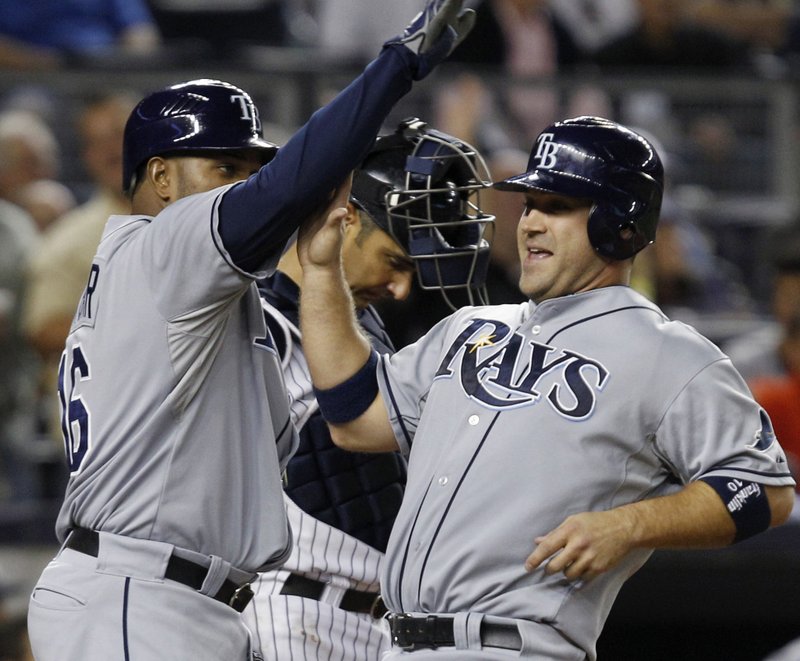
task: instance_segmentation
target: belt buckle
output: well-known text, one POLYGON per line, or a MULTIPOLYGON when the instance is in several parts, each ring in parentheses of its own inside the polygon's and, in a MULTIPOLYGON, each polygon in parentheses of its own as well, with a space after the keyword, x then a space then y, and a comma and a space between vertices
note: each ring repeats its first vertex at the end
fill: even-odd
POLYGON ((390 614, 390 622, 393 644, 405 651, 413 651, 425 648, 436 649, 435 626, 438 617, 434 615, 429 615, 424 618, 405 614, 390 614))
POLYGON ((229 600, 227 605, 241 613, 253 598, 254 594, 249 583, 245 583, 237 588, 229 600))

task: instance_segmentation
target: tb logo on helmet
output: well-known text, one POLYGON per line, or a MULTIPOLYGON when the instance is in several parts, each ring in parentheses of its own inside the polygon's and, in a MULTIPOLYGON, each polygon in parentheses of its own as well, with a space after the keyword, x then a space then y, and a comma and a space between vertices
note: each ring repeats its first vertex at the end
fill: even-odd
POLYGON ((538 167, 548 169, 554 167, 557 162, 556 154, 558 147, 558 143, 554 142, 554 133, 541 133, 537 141, 537 149, 535 157, 539 162, 538 167))
POLYGON ((261 131, 261 125, 258 110, 247 95, 240 95, 231 95, 230 99, 231 103, 238 103, 241 114, 241 119, 252 123, 257 131, 261 131))

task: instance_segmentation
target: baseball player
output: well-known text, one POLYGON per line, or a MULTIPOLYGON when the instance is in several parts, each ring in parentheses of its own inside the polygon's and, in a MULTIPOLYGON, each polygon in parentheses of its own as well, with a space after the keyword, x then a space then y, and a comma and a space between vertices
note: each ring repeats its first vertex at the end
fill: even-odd
MULTIPOLYGON (((291 555, 280 569, 263 573, 253 586, 255 597, 243 614, 264 659, 375 661, 389 646, 384 607, 379 594, 379 571, 390 530, 401 500, 405 481, 405 461, 399 453, 352 454, 336 447, 318 410, 302 347, 298 316, 301 270, 296 251, 288 250, 280 260, 277 272, 259 284, 265 316, 279 353, 291 401, 292 416, 300 431, 300 444, 285 473, 285 498, 288 517, 295 534, 291 555)), ((344 224, 343 264, 360 325, 379 354, 394 350, 372 303, 387 296, 401 301, 408 295, 415 270, 421 287, 441 289, 449 295, 459 289, 466 299, 483 300, 483 283, 488 265, 489 242, 485 237, 494 218, 480 210, 480 193, 491 181, 482 157, 470 146, 453 137, 434 130, 415 118, 402 122, 393 133, 380 137, 354 176, 344 224), (413 221, 404 211, 413 211, 413 221)))
POLYGON ((43 572, 30 598, 28 625, 33 654, 38 661, 184 659, 191 661, 245 659, 250 655, 249 635, 240 615, 252 595, 249 585, 257 570, 275 568, 289 555, 291 535, 283 505, 280 473, 297 442, 274 344, 265 324, 255 281, 271 273, 299 223, 321 209, 367 152, 391 107, 450 51, 471 22, 456 0, 432 1, 401 35, 389 41, 377 59, 328 105, 318 111, 279 151, 262 137, 257 110, 246 92, 226 82, 198 79, 148 94, 131 112, 123 141, 123 185, 132 202, 132 215, 109 218, 68 337, 58 373, 70 478, 55 530, 63 548, 43 572))
POLYGON ((523 191, 526 203, 519 222, 520 288, 530 300, 522 304, 464 307, 438 324, 419 341, 390 356, 373 352, 354 325, 338 264, 340 210, 332 210, 326 223, 301 238, 302 288, 301 331, 318 402, 336 443, 358 451, 400 449, 409 456, 406 492, 388 544, 381 582, 394 644, 386 658, 438 659, 595 659, 596 642, 618 589, 658 547, 716 547, 745 539, 787 519, 792 507, 792 478, 769 421, 726 356, 692 328, 666 318, 660 309, 628 286, 634 255, 654 240, 662 195, 663 169, 654 148, 639 134, 604 118, 582 117, 550 125, 535 141, 526 172, 495 184, 500 190, 523 191))

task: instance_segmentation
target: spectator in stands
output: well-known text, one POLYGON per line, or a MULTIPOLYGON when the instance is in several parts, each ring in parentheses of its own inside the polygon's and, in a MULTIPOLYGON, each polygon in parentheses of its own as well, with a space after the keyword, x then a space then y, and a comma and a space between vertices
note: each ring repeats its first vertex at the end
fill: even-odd
POLYGON ((790 46, 798 17, 798 4, 793 0, 683 0, 679 3, 684 19, 698 26, 704 26, 715 31, 723 33, 742 42, 755 52, 759 51, 780 53, 790 46))
POLYGON ((772 233, 767 239, 764 258, 770 261, 772 274, 772 294, 769 303, 769 318, 765 323, 751 332, 732 338, 722 348, 748 383, 752 383, 758 379, 785 376, 786 366, 779 349, 787 329, 791 327, 800 297, 800 220, 791 224, 772 233))
MULTIPOLYGON (((165 43, 181 47, 184 52, 201 53, 216 60, 238 59, 242 54, 242 47, 255 46, 281 47, 298 45, 302 37, 295 38, 294 31, 302 32, 310 30, 303 19, 311 20, 304 8, 300 8, 301 0, 149 0, 150 7, 165 43)), ((363 3, 365 12, 374 4, 384 3, 363 3)))
POLYGON ((748 317, 753 311, 753 302, 736 265, 717 255, 714 246, 690 212, 679 203, 668 188, 664 197, 658 231, 658 239, 650 249, 652 253, 653 296, 656 303, 676 318, 684 318, 686 312, 693 314, 739 314, 748 317))
POLYGON ((0 462, 5 466, 7 498, 19 500, 37 496, 37 488, 34 473, 25 456, 26 444, 34 434, 36 391, 38 360, 23 336, 21 328, 21 312, 24 300, 26 261, 35 248, 39 237, 34 220, 20 205, 20 192, 29 184, 40 179, 54 177, 58 170, 58 145, 49 127, 33 113, 11 110, 0 113, 0 462))
POLYGON ((20 326, 20 318, 25 282, 24 275, 25 261, 35 248, 38 236, 33 219, 19 207, 6 200, 0 199, 0 466, 4 475, 0 475, 0 480, 5 478, 5 499, 22 500, 36 496, 35 476, 24 458, 24 448, 27 441, 33 436, 37 365, 35 357, 23 337, 20 326))
POLYGON ((601 48, 593 56, 594 62, 605 67, 621 69, 634 69, 642 66, 668 68, 704 68, 727 69, 749 67, 752 62, 750 49, 745 40, 736 36, 730 31, 707 21, 703 22, 693 19, 695 5, 704 3, 695 0, 638 0, 640 18, 638 27, 601 48))
POLYGON ((400 23, 408 16, 420 9, 422 5, 416 0, 393 0, 389 2, 354 0, 326 0, 318 3, 315 15, 318 32, 317 45, 324 53, 338 57, 365 62, 373 58, 374 54, 391 35, 391 26, 400 23))
MULTIPOLYGON (((582 2, 543 0, 480 0, 475 3, 477 15, 476 26, 451 56, 450 64, 468 64, 471 72, 490 74, 496 71, 509 77, 492 84, 491 75, 483 76, 484 82, 490 86, 492 94, 491 105, 498 109, 492 113, 490 125, 499 125, 510 138, 508 146, 528 144, 558 116, 587 114, 608 116, 612 114, 606 93, 595 85, 582 84, 565 89, 556 88, 553 83, 558 73, 584 61, 589 47, 585 40, 587 33, 595 35, 594 47, 622 31, 632 20, 629 7, 633 0, 609 0, 582 2)), ((488 146, 478 140, 476 147, 484 151, 488 146)))
MULTIPOLYGON (((768 350, 759 371, 749 377, 748 382, 755 398, 768 412, 781 445, 786 450, 794 474, 800 477, 800 223, 776 233, 771 242, 774 274, 773 283, 772 312, 778 325, 773 339, 774 345, 761 348, 768 350)), ((731 357, 736 362, 737 355, 731 357)))
POLYGON ((23 110, 7 110, 0 113, 0 235, 0 309, 0 454, 0 463, 4 464, 7 480, 7 496, 16 500, 37 498, 43 495, 43 482, 33 458, 35 452, 33 442, 37 437, 38 399, 41 364, 38 356, 27 340, 22 329, 22 319, 27 287, 27 262, 36 251, 41 235, 34 218, 23 208, 30 200, 30 190, 43 182, 54 182, 60 167, 59 146, 49 126, 37 113, 23 110))
POLYGON ((578 2, 574 0, 549 0, 548 4, 557 28, 561 29, 569 41, 562 39, 560 54, 560 62, 566 65, 584 63, 591 60, 594 54, 612 42, 629 34, 637 28, 639 23, 639 9, 637 0, 582 0, 578 2), (570 44, 570 48, 566 49, 566 44, 570 44))
POLYGON ((759 195, 770 189, 774 156, 769 146, 769 139, 763 135, 763 127, 753 126, 747 121, 738 121, 724 112, 715 110, 704 110, 684 119, 684 135, 677 143, 676 151, 679 156, 682 166, 677 183, 689 184, 694 187, 701 187, 712 195, 718 193, 759 195))
POLYGON ((71 189, 63 183, 54 179, 38 179, 26 185, 19 191, 18 200, 20 204, 32 217, 40 233, 45 231, 55 221, 77 205, 77 200, 71 189))
POLYGON ((510 121, 508 125, 516 144, 529 144, 542 129, 553 121, 560 112, 558 92, 547 82, 558 72, 561 50, 568 47, 565 34, 554 24, 547 0, 484 0, 476 6, 477 17, 476 26, 450 57, 450 62, 496 68, 513 77, 529 79, 521 83, 506 84, 496 91, 510 121), (530 79, 539 79, 538 83, 532 84, 530 79))
POLYGON ((57 402, 53 401, 56 388, 58 357, 63 349, 78 300, 85 285, 91 263, 108 216, 129 213, 130 203, 122 194, 122 145, 125 122, 139 97, 130 92, 115 92, 88 99, 79 113, 76 128, 82 142, 80 154, 93 186, 93 192, 88 200, 62 217, 48 229, 28 265, 28 290, 23 319, 26 336, 43 360, 45 370, 42 386, 45 425, 55 439, 60 439, 57 402))
POLYGON ((61 0, 37 0, 33 2, 5 2, 0 17, 0 68, 13 69, 53 69, 69 63, 70 58, 93 58, 116 54, 145 55, 154 52, 161 43, 160 33, 154 21, 146 0, 75 0, 68 2, 61 0))
POLYGON ((0 113, 0 197, 22 207, 20 195, 26 185, 41 179, 56 179, 59 172, 60 162, 59 145, 50 127, 36 113, 20 110, 8 110, 0 113))

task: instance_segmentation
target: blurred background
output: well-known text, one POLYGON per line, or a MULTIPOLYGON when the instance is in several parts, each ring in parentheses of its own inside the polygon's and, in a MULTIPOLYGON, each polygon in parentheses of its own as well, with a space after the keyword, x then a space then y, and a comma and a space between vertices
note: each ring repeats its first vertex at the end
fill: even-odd
MULTIPOLYGON (((727 352, 770 415, 795 471, 800 460, 800 42, 800 2, 793 0, 470 0, 478 15, 477 27, 446 63, 401 101, 386 123, 387 131, 412 114, 475 145, 485 157, 495 180, 523 171, 534 136, 554 120, 585 114, 601 115, 632 126, 653 139, 666 164, 667 186, 657 242, 637 257, 635 286, 673 317, 693 325, 727 352)), ((5 0, 0 15, 0 530, 0 661, 28 659, 24 624, 29 589, 57 546, 52 528, 66 481, 56 387, 59 355, 103 225, 109 214, 126 212, 120 195, 122 127, 133 104, 144 94, 165 85, 196 78, 220 78, 245 88, 258 104, 266 138, 281 144, 324 102, 349 82, 424 4, 424 0, 43 0, 24 3, 5 0)), ((800 612, 800 513, 788 525, 732 548, 705 552, 659 551, 622 591, 598 646, 600 660, 800 660, 800 612)), ((522 199, 485 192, 482 205, 498 216, 488 288, 492 302, 518 302, 515 232, 522 199)), ((381 310, 398 347, 415 340, 447 312, 436 294, 415 289, 408 301, 381 310)))

